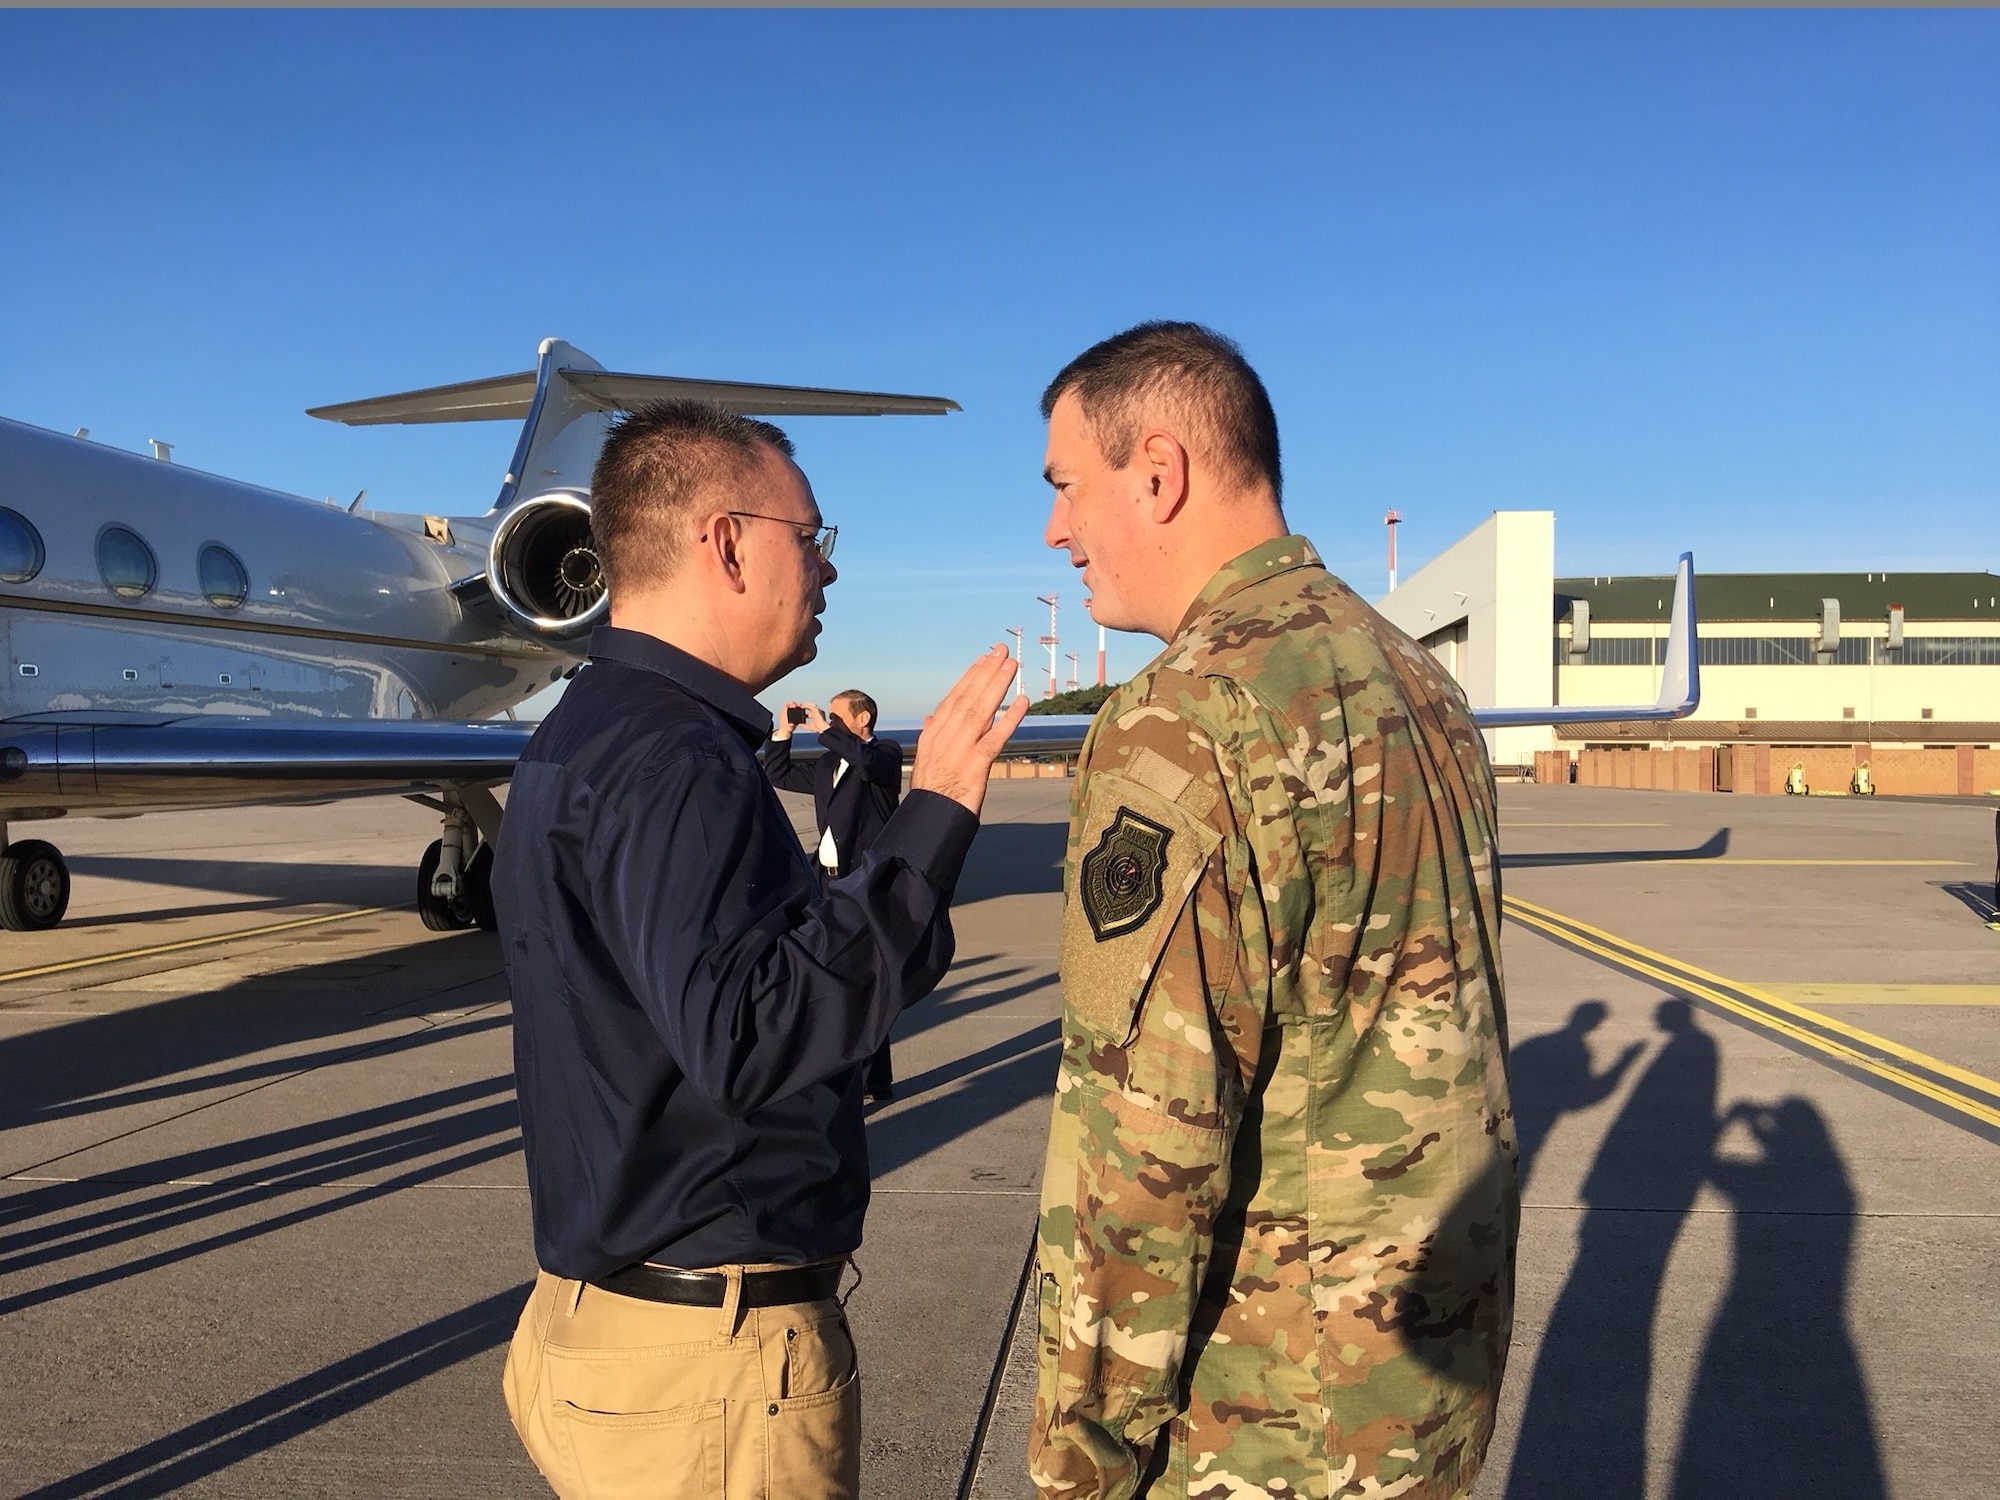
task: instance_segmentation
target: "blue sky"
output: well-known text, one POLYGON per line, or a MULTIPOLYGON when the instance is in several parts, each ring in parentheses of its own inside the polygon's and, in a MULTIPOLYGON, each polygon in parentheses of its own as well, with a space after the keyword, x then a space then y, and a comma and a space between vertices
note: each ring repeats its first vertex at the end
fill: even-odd
MULTIPOLYGON (((1063 591, 1065 648, 1094 654, 1074 575, 1042 545, 1040 387, 1070 355, 1142 317, 1196 317, 1237 337, 1272 389, 1283 433, 1290 517, 1364 593, 1383 587, 1383 510, 1401 509, 1406 571, 1501 507, 1553 507, 1563 572, 1660 572, 1685 547, 1708 569, 1994 567, 2000 540, 2000 14, 1942 12, 5 12, 0 18, 0 414, 136 448, 165 437, 180 461, 304 494, 463 514, 490 503, 514 439, 503 425, 348 430, 302 416, 306 406, 527 368, 542 336, 564 336, 614 369, 945 393, 967 408, 953 418, 791 423, 841 551, 822 658, 770 698, 869 686, 893 715, 921 712, 969 657, 1013 624, 1039 631, 1035 594, 1063 591)), ((1145 662, 1151 641, 1113 636, 1114 678, 1145 662)))

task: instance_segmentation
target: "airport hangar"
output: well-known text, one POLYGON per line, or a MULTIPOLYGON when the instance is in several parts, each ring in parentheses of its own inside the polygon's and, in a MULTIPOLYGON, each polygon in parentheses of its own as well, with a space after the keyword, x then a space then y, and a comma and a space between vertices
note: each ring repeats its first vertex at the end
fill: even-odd
MULTIPOLYGON (((1875 791, 1910 795, 1986 795, 2000 790, 2000 578, 1989 572, 1700 574, 1695 585, 1702 702, 1689 719, 1488 730, 1496 773, 1589 784, 1780 793, 1794 765, 1811 791, 1847 793, 1860 766, 1875 791)), ((1651 701, 1659 687, 1672 597, 1672 577, 1555 577, 1553 511, 1500 511, 1376 602, 1378 610, 1437 654, 1476 706, 1620 704, 1651 701)))

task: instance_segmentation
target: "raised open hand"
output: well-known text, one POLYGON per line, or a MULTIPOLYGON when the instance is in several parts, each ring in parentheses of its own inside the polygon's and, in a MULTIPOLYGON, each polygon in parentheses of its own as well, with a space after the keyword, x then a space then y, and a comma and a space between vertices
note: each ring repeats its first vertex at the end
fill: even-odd
POLYGON ((931 791, 953 798, 975 814, 981 810, 992 764, 1026 714, 1029 700, 1020 696, 1000 711, 1017 666, 1004 645, 997 645, 974 662, 924 723, 912 769, 911 788, 931 791))

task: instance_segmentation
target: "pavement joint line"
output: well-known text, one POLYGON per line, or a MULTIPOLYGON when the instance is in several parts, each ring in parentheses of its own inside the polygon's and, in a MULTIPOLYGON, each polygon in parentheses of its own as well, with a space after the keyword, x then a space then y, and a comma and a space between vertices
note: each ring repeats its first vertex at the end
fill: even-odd
POLYGON ((995 1410, 998 1405, 1016 1329, 1022 1319, 1030 1287, 1034 1282, 1039 1256, 1039 1226, 1030 1236, 1026 1254, 1002 1330, 998 1348, 955 1492, 955 1500, 970 1500, 976 1486, 995 1410))
POLYGON ((1704 1000, 1798 1044, 1816 1050, 1994 1129, 2000 1128, 2000 1083, 1877 1035, 1659 953, 1578 920, 1511 896, 1502 898, 1506 913, 1526 926, 1591 953, 1630 973, 1654 980, 1704 1000), (1990 1104, 1886 1061, 1889 1055, 1941 1078, 1954 1080, 1995 1101, 1990 1104), (1810 1028, 1847 1038, 1854 1046, 1810 1028))
POLYGON ((207 946, 383 913, 401 908, 377 906, 330 913, 273 924, 64 961, 0 973, 0 984, 207 946))

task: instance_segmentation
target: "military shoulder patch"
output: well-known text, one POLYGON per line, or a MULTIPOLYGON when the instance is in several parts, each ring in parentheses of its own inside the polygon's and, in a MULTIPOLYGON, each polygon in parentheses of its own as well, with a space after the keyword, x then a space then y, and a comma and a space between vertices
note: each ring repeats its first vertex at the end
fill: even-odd
POLYGON ((1121 805, 1095 847, 1082 857, 1078 869, 1078 888, 1083 912, 1098 943, 1135 931, 1157 910, 1163 899, 1168 846, 1172 837, 1170 829, 1121 805))

